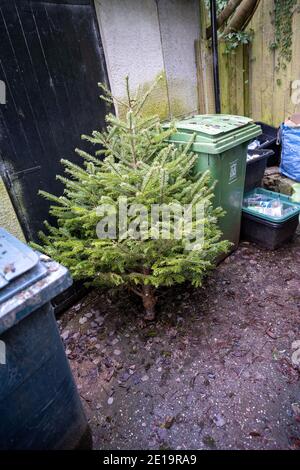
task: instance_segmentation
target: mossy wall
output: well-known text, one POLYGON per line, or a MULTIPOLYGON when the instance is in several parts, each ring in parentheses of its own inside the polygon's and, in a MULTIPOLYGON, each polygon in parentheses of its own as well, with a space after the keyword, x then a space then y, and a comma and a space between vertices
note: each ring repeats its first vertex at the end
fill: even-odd
MULTIPOLYGON (((95 0, 96 10, 102 38, 111 89, 113 94, 118 100, 123 101, 126 94, 125 85, 125 77, 129 76, 131 90, 135 92, 139 87, 141 93, 150 87, 159 75, 163 77, 148 100, 144 109, 144 115, 158 114, 162 120, 197 113, 198 109, 198 94, 197 73, 195 51, 195 42, 200 38, 200 17, 198 0, 166 0, 159 2, 152 0, 144 0, 140 2, 133 0, 95 0)), ((116 111, 122 117, 125 110, 116 102, 116 111)))
POLYGON ((21 240, 25 241, 24 235, 9 197, 2 179, 0 178, 0 226, 8 231, 14 235, 21 240))
MULTIPOLYGON (((188 87, 189 80, 172 80, 171 84, 172 88, 172 95, 170 92, 170 80, 168 83, 165 71, 163 71, 152 81, 143 83, 139 88, 139 94, 142 95, 157 81, 155 88, 147 100, 143 109, 143 115, 145 116, 158 115, 163 120, 169 119, 175 117, 179 117, 187 115, 197 111, 197 109, 193 110, 189 106, 186 99, 186 91, 188 87), (161 77, 159 81, 156 80, 161 77)), ((119 116, 123 117, 126 111, 124 107, 115 103, 119 116)), ((127 97, 123 96, 119 97, 120 101, 125 101, 127 97)))

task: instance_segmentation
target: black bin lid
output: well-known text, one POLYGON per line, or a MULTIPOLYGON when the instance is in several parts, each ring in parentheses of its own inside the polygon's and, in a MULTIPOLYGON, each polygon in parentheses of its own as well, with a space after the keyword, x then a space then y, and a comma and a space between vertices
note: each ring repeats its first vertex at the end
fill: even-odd
POLYGON ((36 266, 39 261, 39 255, 26 245, 14 237, 1 227, 0 229, 0 302, 1 300, 1 290, 9 285, 17 278, 25 273, 26 273, 36 266))

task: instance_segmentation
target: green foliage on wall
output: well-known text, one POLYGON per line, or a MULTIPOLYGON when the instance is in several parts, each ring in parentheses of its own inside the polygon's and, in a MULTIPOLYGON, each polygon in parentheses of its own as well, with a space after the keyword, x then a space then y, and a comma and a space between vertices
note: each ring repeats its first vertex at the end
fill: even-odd
POLYGON ((225 38, 224 39, 226 44, 226 53, 234 52, 240 45, 243 45, 250 44, 253 38, 254 33, 253 29, 249 31, 244 31, 232 32, 223 37, 225 38))
MULTIPOLYGON (((219 32, 219 35, 225 40, 226 46, 226 53, 234 53, 237 48, 241 45, 243 45, 251 43, 254 33, 253 29, 249 31, 245 31, 239 30, 241 31, 234 31, 222 36, 222 32, 219 32)), ((218 16, 222 11, 228 4, 229 0, 216 0, 217 12, 218 16)), ((210 7, 210 0, 206 0, 206 6, 208 10, 210 7)))
POLYGON ((278 51, 278 59, 276 69, 278 72, 281 68, 286 70, 287 63, 291 62, 292 58, 293 25, 293 15, 295 8, 297 4, 297 0, 274 0, 275 22, 275 41, 270 44, 270 49, 278 51))

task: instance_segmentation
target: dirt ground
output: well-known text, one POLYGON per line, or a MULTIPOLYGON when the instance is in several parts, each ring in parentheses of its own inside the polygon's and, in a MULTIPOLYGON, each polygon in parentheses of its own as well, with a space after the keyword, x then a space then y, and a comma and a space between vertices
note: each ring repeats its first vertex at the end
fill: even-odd
POLYGON ((142 319, 142 309, 138 299, 127 293, 93 292, 66 313, 59 321, 68 356, 92 430, 95 449, 300 449, 300 369, 292 361, 293 350, 292 343, 300 339, 300 234, 296 240, 275 252, 265 251, 252 244, 245 243, 213 272, 202 288, 196 289, 186 286, 161 290, 157 323, 145 324, 142 319))

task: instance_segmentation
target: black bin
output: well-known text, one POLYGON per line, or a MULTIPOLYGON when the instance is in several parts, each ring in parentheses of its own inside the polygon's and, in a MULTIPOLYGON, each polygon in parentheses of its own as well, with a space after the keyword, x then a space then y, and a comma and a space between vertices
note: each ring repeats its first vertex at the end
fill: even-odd
POLYGON ((57 450, 88 449, 92 446, 90 430, 65 352, 55 319, 51 300, 72 285, 72 280, 66 268, 34 251, 1 228, 0 229, 0 408, 0 450, 57 450))
POLYGON ((247 161, 246 173, 245 184, 245 193, 256 187, 260 186, 262 181, 267 164, 268 159, 273 157, 275 151, 266 149, 262 149, 258 150, 257 149, 253 150, 248 150, 248 155, 260 155, 252 160, 247 161))
POLYGON ((260 145, 257 149, 269 149, 274 151, 274 155, 269 158, 267 162, 267 167, 275 166, 279 166, 281 158, 281 145, 277 143, 277 139, 278 129, 275 127, 269 125, 262 122, 256 122, 256 124, 260 125, 262 129, 262 134, 256 138, 260 141, 260 145))

